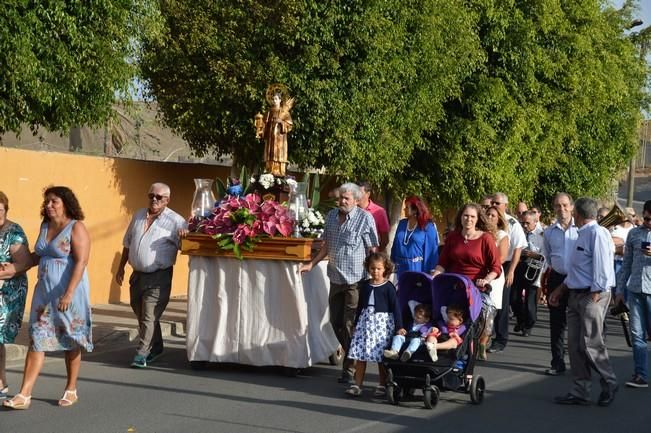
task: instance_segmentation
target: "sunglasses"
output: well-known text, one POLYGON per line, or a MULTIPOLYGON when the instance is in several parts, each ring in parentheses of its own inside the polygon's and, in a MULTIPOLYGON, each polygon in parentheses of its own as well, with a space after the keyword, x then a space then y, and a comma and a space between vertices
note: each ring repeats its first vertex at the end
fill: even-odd
POLYGON ((162 199, 167 197, 162 195, 152 193, 148 193, 147 197, 151 200, 155 199, 158 201, 164 200, 162 199))

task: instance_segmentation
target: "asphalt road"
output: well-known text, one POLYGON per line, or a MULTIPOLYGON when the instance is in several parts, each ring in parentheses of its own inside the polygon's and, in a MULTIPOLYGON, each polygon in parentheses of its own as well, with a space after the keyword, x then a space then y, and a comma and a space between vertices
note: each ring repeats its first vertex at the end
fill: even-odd
MULTIPOLYGON (((225 365, 211 365, 207 370, 193 371, 186 360, 183 339, 169 339, 166 353, 156 364, 144 371, 127 367, 134 348, 117 348, 100 353, 86 355, 83 361, 78 404, 66 409, 55 406, 65 383, 65 368, 61 357, 49 357, 33 394, 32 407, 26 411, 0 410, 0 433, 102 432, 165 432, 182 433, 217 432, 436 432, 593 432, 651 431, 650 391, 646 389, 627 389, 622 384, 632 373, 632 356, 623 339, 619 322, 610 321, 608 340, 611 358, 621 385, 616 401, 609 407, 565 407, 552 404, 553 396, 566 393, 570 385, 570 376, 548 377, 541 374, 549 362, 547 317, 546 312, 530 338, 513 335, 506 352, 492 355, 488 363, 481 363, 475 371, 485 377, 488 387, 483 405, 472 405, 468 395, 451 392, 442 393, 440 403, 432 410, 423 409, 421 400, 394 406, 371 398, 372 388, 377 382, 376 368, 370 369, 364 396, 353 400, 342 394, 345 388, 336 382, 337 367, 320 365, 304 370, 296 377, 285 377, 280 369, 225 365)), ((15 363, 9 366, 9 383, 15 391, 20 380, 22 365, 15 363)), ((599 386, 595 380, 593 400, 597 398, 599 386)))

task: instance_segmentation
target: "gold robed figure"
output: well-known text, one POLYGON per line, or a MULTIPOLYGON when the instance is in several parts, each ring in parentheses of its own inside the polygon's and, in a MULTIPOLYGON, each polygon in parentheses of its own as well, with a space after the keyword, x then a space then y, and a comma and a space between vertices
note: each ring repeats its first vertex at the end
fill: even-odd
POLYGON ((286 86, 279 84, 272 84, 267 90, 266 95, 266 99, 270 106, 269 111, 264 115, 259 113, 255 116, 256 138, 263 139, 265 144, 264 151, 265 171, 277 176, 285 176, 286 172, 287 158, 287 134, 291 131, 293 124, 290 113, 292 107, 294 102, 294 98, 288 98, 287 90, 286 86))

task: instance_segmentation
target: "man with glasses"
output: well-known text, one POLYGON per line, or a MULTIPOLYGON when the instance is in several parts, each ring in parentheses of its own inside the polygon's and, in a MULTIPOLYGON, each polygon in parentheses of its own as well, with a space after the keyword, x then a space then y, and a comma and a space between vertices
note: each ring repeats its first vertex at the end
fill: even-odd
POLYGON ((506 279, 503 291, 502 303, 502 307, 497 313, 494 323, 495 337, 488 351, 490 353, 495 353, 503 351, 507 345, 509 332, 509 309, 512 301, 511 296, 511 287, 513 284, 515 270, 520 260, 521 250, 527 246, 526 238, 523 229, 517 219, 507 213, 508 198, 505 193, 498 192, 493 195, 491 204, 499 209, 505 216, 509 224, 508 237, 509 235, 509 248, 506 261, 503 263, 503 267, 506 279))
POLYGON ((604 323, 611 296, 610 289, 616 286, 613 265, 614 244, 607 229, 599 225, 596 220, 598 206, 595 200, 588 198, 579 198, 574 205, 574 219, 578 229, 578 236, 575 247, 570 254, 568 274, 563 283, 552 292, 549 303, 556 307, 566 292, 568 296, 567 322, 568 326, 568 349, 573 380, 573 385, 568 393, 553 400, 557 403, 567 405, 588 405, 592 385, 590 370, 594 369, 600 377, 601 391, 597 403, 601 406, 607 406, 611 404, 618 388, 616 376, 610 363, 607 349, 604 340, 604 323))
POLYGON ((625 292, 628 305, 630 309, 629 318, 633 349, 634 369, 633 377, 625 385, 634 388, 648 388, 648 357, 646 333, 651 321, 651 200, 644 202, 643 213, 643 224, 631 230, 628 234, 624 251, 624 258, 622 267, 617 279, 617 294, 615 304, 623 303, 625 292))
POLYGON ((169 301, 172 278, 172 271, 180 244, 180 239, 187 231, 187 223, 185 219, 167 207, 170 200, 170 187, 162 183, 153 183, 150 188, 147 196, 149 203, 148 207, 138 210, 134 215, 124 237, 122 254, 115 277, 117 284, 122 285, 125 273, 125 266, 128 261, 134 272, 129 279, 130 289, 130 304, 138 320, 139 328, 139 340, 136 354, 131 364, 132 367, 145 368, 163 353, 163 342, 159 321, 169 301))

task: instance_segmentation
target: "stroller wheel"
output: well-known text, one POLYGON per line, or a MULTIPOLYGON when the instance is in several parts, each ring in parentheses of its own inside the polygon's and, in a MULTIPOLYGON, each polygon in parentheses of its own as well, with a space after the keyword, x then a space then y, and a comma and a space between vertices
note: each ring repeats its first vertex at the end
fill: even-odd
POLYGON ((439 402, 440 392, 437 386, 435 385, 430 387, 423 390, 424 400, 424 405, 426 409, 431 409, 435 407, 439 402))
POLYGON ((476 375, 478 376, 473 377, 472 381, 470 385, 470 396, 472 403, 479 405, 483 402, 484 395, 485 389, 485 382, 482 376, 476 375))
POLYGON ((390 383, 387 383, 386 388, 386 392, 387 400, 390 404, 395 405, 399 404, 400 394, 400 389, 394 385, 390 383))

